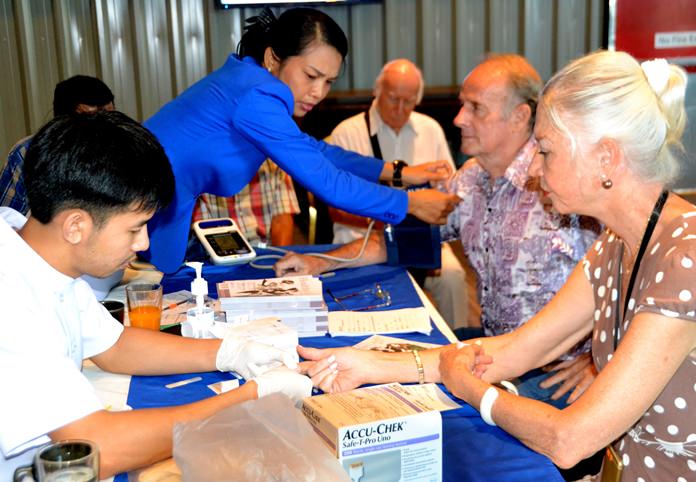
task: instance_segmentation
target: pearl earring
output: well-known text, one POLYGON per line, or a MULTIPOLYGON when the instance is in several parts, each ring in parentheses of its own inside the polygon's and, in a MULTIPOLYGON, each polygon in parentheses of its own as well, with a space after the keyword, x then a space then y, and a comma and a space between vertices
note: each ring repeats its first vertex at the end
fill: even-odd
POLYGON ((613 185, 613 182, 609 179, 604 176, 602 176, 602 180, 601 184, 604 189, 611 189, 613 185))

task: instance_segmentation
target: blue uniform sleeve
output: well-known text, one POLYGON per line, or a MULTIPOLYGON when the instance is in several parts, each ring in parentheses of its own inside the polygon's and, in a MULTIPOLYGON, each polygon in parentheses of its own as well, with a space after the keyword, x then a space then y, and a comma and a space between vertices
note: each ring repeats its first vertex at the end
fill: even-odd
POLYGON ((357 153, 343 148, 339 146, 330 144, 323 141, 318 141, 310 137, 311 140, 317 143, 317 148, 337 167, 372 182, 378 182, 379 178, 384 166, 384 161, 357 153))
POLYGON ((407 194, 366 180, 371 179, 377 180, 382 167, 375 158, 365 158, 336 147, 317 140, 301 132, 291 117, 288 106, 293 104, 283 98, 286 94, 287 87, 279 83, 251 90, 241 99, 233 119, 233 125, 246 140, 269 157, 313 194, 331 205, 352 213, 390 223, 398 223, 406 216, 408 204, 407 194))

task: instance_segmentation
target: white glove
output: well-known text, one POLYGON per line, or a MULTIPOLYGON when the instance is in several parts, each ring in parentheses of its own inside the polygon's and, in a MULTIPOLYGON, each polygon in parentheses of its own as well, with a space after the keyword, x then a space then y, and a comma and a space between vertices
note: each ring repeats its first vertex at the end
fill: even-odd
POLYGON ((231 335, 224 338, 221 344, 216 357, 216 368, 220 371, 235 371, 245 379, 248 379, 271 368, 284 365, 292 369, 297 368, 298 354, 281 350, 272 346, 231 335))
POLYGON ((286 367, 279 367, 270 370, 252 379, 257 385, 257 393, 258 399, 273 393, 280 392, 286 395, 292 399, 299 408, 303 399, 311 395, 313 385, 310 378, 286 367))

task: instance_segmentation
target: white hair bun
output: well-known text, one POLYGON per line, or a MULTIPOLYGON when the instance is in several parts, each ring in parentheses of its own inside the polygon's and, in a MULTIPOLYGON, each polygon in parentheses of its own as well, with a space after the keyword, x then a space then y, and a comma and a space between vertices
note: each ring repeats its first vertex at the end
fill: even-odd
POLYGON ((669 64, 664 58, 641 62, 641 67, 652 89, 658 96, 662 94, 666 88, 670 79, 671 71, 669 64))

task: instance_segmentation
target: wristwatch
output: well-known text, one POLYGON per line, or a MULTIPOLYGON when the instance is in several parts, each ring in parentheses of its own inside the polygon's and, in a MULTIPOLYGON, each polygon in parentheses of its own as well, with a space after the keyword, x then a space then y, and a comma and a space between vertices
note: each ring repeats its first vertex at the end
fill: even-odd
POLYGON ((392 185, 395 187, 403 187, 402 176, 402 172, 403 168, 407 166, 406 162, 402 160, 394 160, 392 163, 393 168, 392 185))

